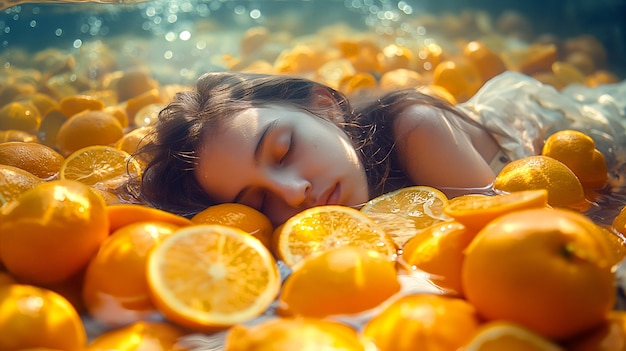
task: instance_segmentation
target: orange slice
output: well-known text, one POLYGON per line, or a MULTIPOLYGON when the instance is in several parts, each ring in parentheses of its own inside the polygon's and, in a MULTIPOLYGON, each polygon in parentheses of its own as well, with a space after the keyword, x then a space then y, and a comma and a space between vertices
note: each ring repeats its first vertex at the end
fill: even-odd
POLYGON ((268 249, 257 239, 237 228, 220 225, 194 225, 180 229, 157 245, 149 255, 147 266, 148 283, 154 303, 166 318, 180 325, 197 330, 212 330, 227 327, 248 321, 262 314, 276 298, 280 288, 281 280, 277 264, 268 249))
POLYGON ((395 260, 397 253, 397 247, 393 240, 384 230, 365 214, 353 208, 335 205, 326 205, 307 209, 295 215, 285 222, 277 232, 276 244, 277 254, 288 266, 292 267, 297 263, 314 254, 323 252, 330 249, 343 246, 355 246, 375 251, 391 260, 395 260))
POLYGON ((90 186, 94 186, 101 183, 114 184, 122 181, 129 177, 139 177, 141 174, 141 168, 138 162, 126 152, 110 146, 98 145, 83 148, 74 152, 67 157, 61 166, 59 174, 60 179, 70 179, 79 181, 90 186))
POLYGON ((385 230, 394 240, 400 247, 404 245, 406 241, 426 228, 441 221, 451 220, 443 212, 443 208, 448 204, 448 200, 445 194, 435 188, 424 186, 413 186, 404 188, 376 197, 365 204, 361 211, 371 218, 385 230))
POLYGON ((536 190, 527 190, 492 196, 487 196, 465 195, 452 199, 444 209, 444 213, 448 215, 464 225, 468 227, 479 229, 495 218, 510 212, 523 209, 541 207, 547 207, 548 192, 544 189, 538 189, 536 190))

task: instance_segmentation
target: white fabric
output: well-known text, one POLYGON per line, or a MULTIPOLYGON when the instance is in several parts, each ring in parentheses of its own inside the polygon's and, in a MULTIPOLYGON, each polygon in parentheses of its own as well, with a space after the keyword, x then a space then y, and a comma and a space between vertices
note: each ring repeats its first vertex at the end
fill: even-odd
POLYGON ((597 147, 605 156, 611 177, 610 182, 614 185, 624 185, 626 173, 626 80, 615 84, 608 84, 593 88, 579 85, 570 85, 560 92, 550 85, 546 85, 531 77, 515 72, 505 72, 495 77, 484 85, 475 96, 458 107, 490 131, 508 158, 514 160, 533 155, 540 154, 545 140, 548 136, 559 130, 570 129, 578 130, 592 137, 597 147))

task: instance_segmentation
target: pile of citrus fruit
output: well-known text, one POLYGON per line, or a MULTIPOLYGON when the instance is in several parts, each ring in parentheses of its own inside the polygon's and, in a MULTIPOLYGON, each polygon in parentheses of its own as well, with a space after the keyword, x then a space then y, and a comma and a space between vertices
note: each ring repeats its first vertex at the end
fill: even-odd
MULTIPOLYGON (((409 187, 374 198, 359 210, 341 206, 321 206, 302 211, 275 229, 264 214, 241 204, 216 204, 189 218, 134 203, 119 190, 127 181, 141 178, 145 160, 131 157, 147 136, 157 112, 181 86, 159 86, 145 70, 112 73, 99 89, 77 89, 78 83, 47 81, 30 71, 6 68, 7 79, 0 82, 0 350, 183 350, 191 348, 199 332, 208 340, 217 335, 225 350, 381 350, 613 350, 626 344, 626 312, 613 310, 617 295, 613 271, 626 255, 626 208, 615 217, 611 226, 603 227, 584 216, 594 190, 606 186, 607 172, 604 158, 587 135, 574 131, 561 131, 547 138, 542 154, 511 162, 496 177, 493 194, 470 194, 448 199, 440 190, 424 186, 409 187)), ((457 56, 435 44, 419 48, 382 44, 367 37, 333 38, 332 43, 296 45, 285 50, 271 62, 263 56, 262 42, 272 47, 270 31, 255 28, 244 34, 241 57, 226 58, 229 69, 306 75, 350 94, 369 88, 385 90, 417 85, 454 103, 468 99, 486 80, 508 68, 532 74, 559 87, 581 80, 590 85, 613 80, 597 57, 572 44, 561 54, 553 44, 534 45, 521 52, 496 52, 483 42, 463 40, 457 56)))

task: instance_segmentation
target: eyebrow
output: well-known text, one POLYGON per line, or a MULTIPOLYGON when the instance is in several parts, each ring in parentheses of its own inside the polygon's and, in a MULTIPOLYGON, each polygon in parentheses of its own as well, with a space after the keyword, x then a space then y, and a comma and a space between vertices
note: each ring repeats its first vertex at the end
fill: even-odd
MULTIPOLYGON (((267 125, 262 132, 257 142, 254 153, 254 159, 257 165, 260 161, 260 160, 265 143, 265 139, 270 132, 278 126, 278 118, 267 125)), ((233 200, 233 202, 238 202, 248 190, 250 186, 246 186, 240 191, 238 193, 233 200)))

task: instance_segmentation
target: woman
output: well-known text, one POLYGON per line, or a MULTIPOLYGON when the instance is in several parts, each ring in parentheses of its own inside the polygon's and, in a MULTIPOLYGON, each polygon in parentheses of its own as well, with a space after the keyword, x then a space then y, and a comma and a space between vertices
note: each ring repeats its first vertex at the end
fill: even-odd
MULTIPOLYGON (((553 129, 573 126, 572 117, 558 107, 542 106, 543 102, 558 104, 564 97, 551 88, 522 75, 507 73, 497 77, 467 103, 456 107, 411 89, 398 91, 352 106, 344 95, 328 87, 303 78, 226 72, 206 74, 198 80, 195 90, 179 93, 161 113, 150 142, 140 151, 151 159, 146 168, 140 190, 141 198, 154 206, 184 215, 191 215, 213 204, 224 202, 239 202, 261 210, 277 225, 296 213, 315 205, 338 204, 357 207, 369 199, 388 191, 415 184, 438 187, 449 195, 481 189, 487 192, 498 171, 511 159, 539 153, 542 141, 553 129), (527 95, 521 100, 519 91, 527 95)), ((617 115, 624 116, 623 104, 617 115)), ((604 128, 605 121, 594 122, 604 128)), ((612 123, 620 127, 623 135, 624 125, 612 123)), ((607 137, 613 146, 613 135, 607 137)))

